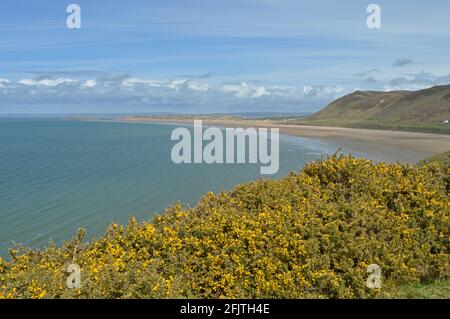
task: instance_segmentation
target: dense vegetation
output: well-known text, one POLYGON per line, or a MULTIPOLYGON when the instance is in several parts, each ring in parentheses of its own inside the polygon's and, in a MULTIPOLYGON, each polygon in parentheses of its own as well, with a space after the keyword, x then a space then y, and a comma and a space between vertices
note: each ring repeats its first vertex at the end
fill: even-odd
POLYGON ((445 167, 450 167, 450 149, 449 151, 439 154, 438 154, 420 162, 419 161, 419 165, 426 165, 430 163, 436 162, 440 164, 445 167))
POLYGON ((107 298, 214 297, 339 298, 360 298, 389 297, 396 288, 402 285, 417 285, 430 280, 440 280, 447 283, 450 274, 449 263, 449 169, 435 163, 418 166, 379 163, 374 165, 371 161, 347 156, 333 157, 307 164, 302 171, 279 180, 260 180, 236 187, 233 191, 217 194, 209 193, 203 197, 195 208, 186 210, 178 203, 149 222, 139 223, 133 218, 127 226, 111 225, 105 235, 88 243, 83 243, 83 231, 61 247, 50 245, 47 249, 35 250, 18 247, 10 250, 10 261, 0 260, 0 298, 107 298), (66 284, 66 266, 72 263, 80 264, 82 271, 82 284, 80 289, 67 289, 66 284), (382 289, 370 289, 366 287, 367 269, 368 264, 378 264, 382 271, 382 289))

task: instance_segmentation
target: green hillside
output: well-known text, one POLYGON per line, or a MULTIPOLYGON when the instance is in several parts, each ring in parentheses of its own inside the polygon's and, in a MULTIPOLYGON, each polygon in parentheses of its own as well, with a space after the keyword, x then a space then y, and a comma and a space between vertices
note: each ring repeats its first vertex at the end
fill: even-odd
POLYGON ((450 120, 450 85, 445 85, 417 91, 396 91, 386 92, 364 91, 358 91, 340 98, 336 100, 320 111, 308 117, 292 121, 298 124, 305 124, 335 126, 363 128, 384 129, 417 131, 450 134, 450 124, 444 124, 444 120, 450 120))

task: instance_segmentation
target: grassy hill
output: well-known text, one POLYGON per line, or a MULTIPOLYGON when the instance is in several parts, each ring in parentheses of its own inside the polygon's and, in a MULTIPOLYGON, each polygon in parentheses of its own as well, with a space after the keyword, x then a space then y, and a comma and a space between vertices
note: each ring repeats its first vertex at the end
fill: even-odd
POLYGON ((363 128, 404 130, 428 132, 450 134, 450 124, 443 124, 443 120, 450 120, 450 84, 417 91, 396 91, 386 92, 364 91, 358 91, 340 98, 336 100, 320 111, 308 117, 293 121, 293 123, 363 128))

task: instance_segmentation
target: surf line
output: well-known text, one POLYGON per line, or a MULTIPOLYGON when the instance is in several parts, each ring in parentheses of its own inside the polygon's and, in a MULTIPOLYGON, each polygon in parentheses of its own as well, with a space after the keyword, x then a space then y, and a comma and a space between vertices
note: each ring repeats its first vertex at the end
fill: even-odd
POLYGON ((236 163, 240 164, 249 163, 253 164, 260 163, 260 173, 266 175, 271 175, 277 173, 279 169, 279 128, 270 128, 270 138, 267 128, 225 128, 225 138, 222 129, 215 127, 209 127, 204 131, 202 120, 194 120, 193 138, 190 129, 183 127, 179 127, 173 130, 171 136, 171 140, 178 142, 172 147, 171 154, 171 159, 176 164, 198 164, 202 163, 211 164, 232 164, 236 163), (205 141, 208 143, 204 146, 205 141))

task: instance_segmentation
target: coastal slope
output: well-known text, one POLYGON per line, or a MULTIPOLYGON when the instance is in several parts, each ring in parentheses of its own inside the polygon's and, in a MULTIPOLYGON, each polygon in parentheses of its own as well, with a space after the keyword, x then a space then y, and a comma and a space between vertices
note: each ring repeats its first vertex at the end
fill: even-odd
POLYGON ((443 85, 417 91, 393 91, 387 92, 365 91, 357 91, 353 93, 342 97, 334 101, 318 112, 308 117, 302 118, 297 122, 308 124, 338 126, 364 128, 381 128, 388 129, 417 131, 450 134, 450 124, 445 122, 450 120, 450 85, 443 85))
POLYGON ((447 168, 435 163, 419 166, 380 163, 376 164, 366 159, 347 156, 332 156, 306 165, 301 171, 277 180, 260 179, 253 182, 236 186, 232 191, 215 194, 209 191, 193 208, 175 204, 149 221, 140 223, 134 218, 126 225, 112 224, 102 236, 89 242, 83 241, 85 231, 80 230, 74 238, 61 246, 50 245, 45 249, 35 250, 19 247, 11 249, 9 260, 0 260, 0 298, 203 298, 213 299, 220 298, 395 298, 400 296, 449 298, 446 288, 450 274, 448 244, 449 232, 448 181, 447 168), (66 289, 67 264, 77 264, 82 270, 82 283, 79 289, 66 289), (368 272, 373 266, 381 268, 382 286, 375 289, 367 284, 368 272))

